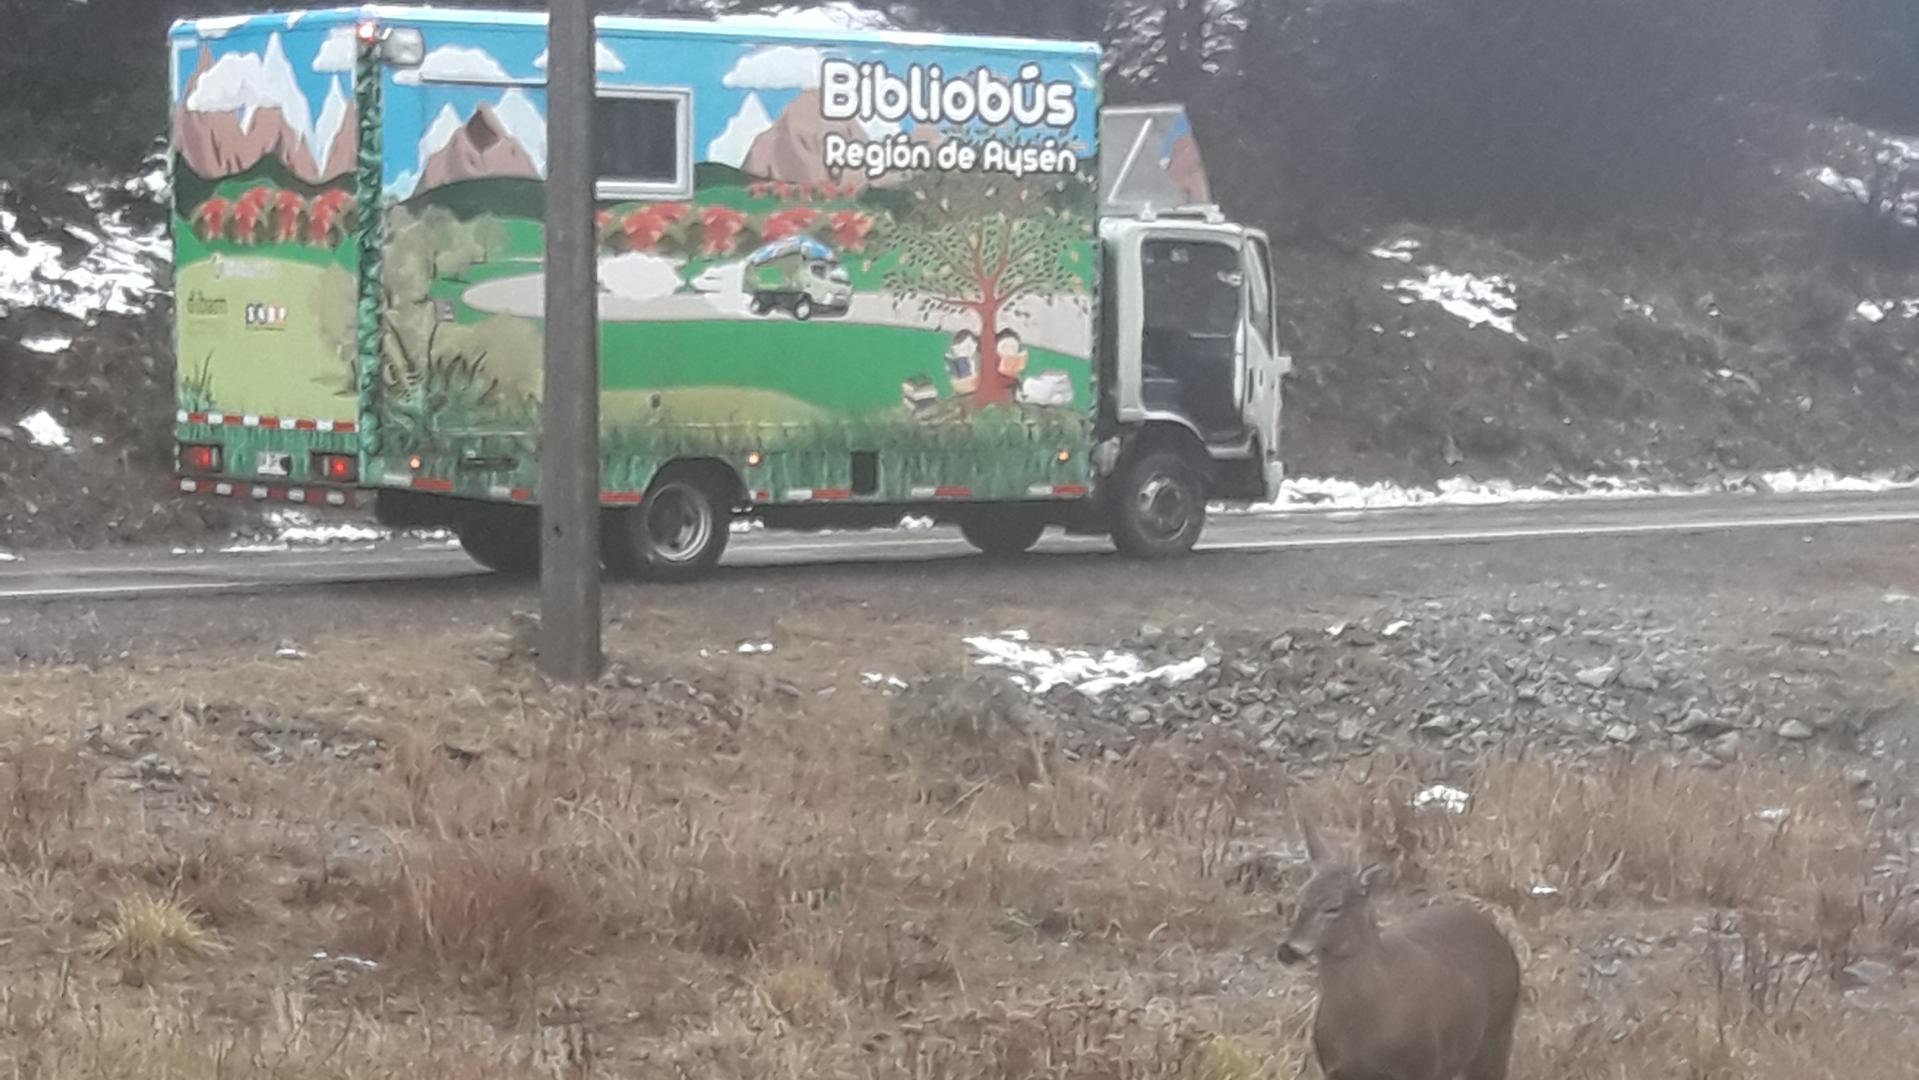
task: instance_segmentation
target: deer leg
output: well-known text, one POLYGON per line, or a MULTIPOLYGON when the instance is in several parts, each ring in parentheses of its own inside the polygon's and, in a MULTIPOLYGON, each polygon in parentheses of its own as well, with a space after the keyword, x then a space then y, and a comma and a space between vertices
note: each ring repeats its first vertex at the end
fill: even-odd
POLYGON ((1487 1031, 1475 1056, 1467 1065, 1461 1075, 1463 1080, 1505 1080, 1508 1072, 1517 1011, 1515 1009, 1501 1022, 1487 1031))

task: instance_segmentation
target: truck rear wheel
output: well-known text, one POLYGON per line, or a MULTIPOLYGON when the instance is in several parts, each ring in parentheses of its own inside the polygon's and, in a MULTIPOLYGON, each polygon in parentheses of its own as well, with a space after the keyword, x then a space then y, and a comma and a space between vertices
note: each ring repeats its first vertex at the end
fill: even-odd
POLYGON ((539 513, 509 508, 494 508, 470 513, 456 524, 455 532, 463 550, 479 564, 496 573, 512 577, 527 577, 537 575, 540 567, 539 513))
POLYGON ((1205 488, 1199 471, 1186 455, 1171 449, 1153 449, 1138 456, 1122 472, 1113 495, 1113 539, 1121 553, 1137 559, 1162 559, 1185 554, 1194 547, 1206 523, 1205 488))
POLYGON ((639 507, 621 513, 609 522, 607 564, 618 571, 658 583, 684 583, 706 577, 720 561, 730 537, 730 514, 715 488, 694 471, 665 475, 650 489, 639 507))
POLYGON ((967 516, 959 521, 959 528, 967 542, 986 555, 1005 558, 1025 553, 1035 545, 1044 533, 1046 521, 1038 515, 1012 511, 967 516))
POLYGON ((813 314, 813 305, 811 299, 802 295, 794 304, 792 308, 792 314, 798 320, 803 322, 810 320, 813 314))

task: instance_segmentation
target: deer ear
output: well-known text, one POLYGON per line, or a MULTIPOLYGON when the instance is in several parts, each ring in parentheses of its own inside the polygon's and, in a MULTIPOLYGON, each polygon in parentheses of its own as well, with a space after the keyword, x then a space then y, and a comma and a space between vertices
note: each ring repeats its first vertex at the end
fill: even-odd
POLYGON ((1324 845, 1316 829, 1310 821, 1302 815, 1296 814, 1296 819, 1305 844, 1309 859, 1315 865, 1325 864, 1328 860, 1324 845))
POLYGON ((1385 874, 1385 867, 1379 862, 1370 862, 1361 868, 1358 877, 1358 883, 1363 894, 1371 896, 1379 884, 1383 881, 1385 874))

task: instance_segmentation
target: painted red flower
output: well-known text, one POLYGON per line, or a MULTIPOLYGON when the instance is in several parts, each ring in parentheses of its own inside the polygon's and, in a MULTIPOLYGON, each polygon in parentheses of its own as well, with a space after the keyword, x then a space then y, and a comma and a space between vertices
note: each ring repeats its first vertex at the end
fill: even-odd
POLYGON ((689 210, 688 204, 675 202, 655 204, 650 211, 661 221, 668 224, 674 224, 684 219, 689 210))
POLYGON ((615 217, 610 211, 600 210, 595 213, 596 232, 604 233, 609 229, 615 217))
POLYGON ((650 209, 630 211, 622 221, 621 227, 626 239, 628 249, 632 251, 651 251, 658 245, 666 230, 666 223, 650 209))
POLYGON ((274 239, 280 243, 290 243, 297 240, 303 216, 306 210, 305 200, 295 191, 280 191, 274 198, 274 239))
POLYGON ((273 192, 262 186, 249 189, 234 202, 229 221, 233 238, 241 243, 251 243, 256 240, 259 228, 266 216, 273 192))
POLYGON ((210 239, 223 233, 230 204, 223 198, 216 196, 208 199, 195 211, 194 222, 196 229, 203 239, 210 239))
POLYGON ((336 233, 344 233, 346 225, 346 216, 352 205, 352 199, 344 190, 334 189, 315 197, 308 210, 307 242, 317 246, 324 246, 333 241, 336 233))
POLYGON ((731 252, 746 224, 745 215, 731 208, 722 206, 710 206, 700 210, 701 238, 701 252, 707 255, 723 255, 731 252))
POLYGON ((794 198, 798 189, 796 184, 779 180, 774 186, 775 197, 782 201, 789 201, 794 198))
POLYGON ((780 240, 802 233, 811 227, 819 216, 815 211, 805 208, 792 208, 773 213, 767 217, 762 228, 763 239, 769 242, 780 240))
POLYGON ((871 215, 855 211, 843 211, 833 215, 830 222, 833 244, 842 251, 860 251, 864 249, 866 239, 874 227, 875 222, 871 215))
POLYGON ((770 181, 755 181, 748 185, 747 190, 750 198, 764 198, 773 192, 774 186, 770 181))

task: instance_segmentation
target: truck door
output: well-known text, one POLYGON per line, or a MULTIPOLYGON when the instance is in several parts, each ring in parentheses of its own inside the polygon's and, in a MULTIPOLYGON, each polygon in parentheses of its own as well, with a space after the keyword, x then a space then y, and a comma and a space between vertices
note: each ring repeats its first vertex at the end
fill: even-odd
POLYGON ((1243 435, 1247 384, 1245 376, 1242 254, 1228 236, 1152 236, 1141 245, 1142 297, 1142 396, 1148 409, 1183 416, 1209 445, 1237 442, 1243 435))
POLYGON ((1270 251, 1266 236, 1249 231, 1248 242, 1242 249, 1245 302, 1242 309, 1246 317, 1242 328, 1244 375, 1243 416, 1247 426, 1257 437, 1267 499, 1276 498, 1283 469, 1280 455, 1282 379, 1290 367, 1290 359, 1280 352, 1270 251))

